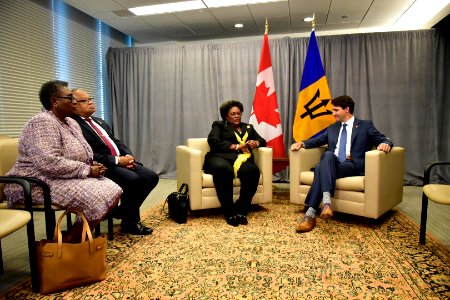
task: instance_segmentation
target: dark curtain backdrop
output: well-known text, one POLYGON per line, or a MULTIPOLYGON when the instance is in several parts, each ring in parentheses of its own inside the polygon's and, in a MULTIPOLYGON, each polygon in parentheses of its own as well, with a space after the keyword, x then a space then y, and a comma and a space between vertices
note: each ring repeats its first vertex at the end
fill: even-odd
MULTIPOLYGON (((176 177, 175 148, 191 137, 206 137, 214 120, 220 119, 218 108, 222 102, 231 99, 239 99, 244 105, 243 121, 247 123, 252 106, 263 36, 260 40, 127 48, 110 48, 107 55, 113 111, 113 126, 115 133, 133 149, 138 159, 165 178, 176 177)), ((379 130, 391 138, 395 145, 406 148, 405 184, 421 185, 425 165, 434 160, 450 160, 449 120, 450 106, 449 78, 450 50, 449 35, 433 29, 428 30, 331 36, 318 36, 317 39, 330 89, 333 98, 345 94, 350 95, 356 101, 355 116, 362 119, 371 119, 379 130)), ((270 40, 269 36, 274 76, 286 149, 293 143, 292 126, 297 103, 297 99, 309 38, 287 38, 270 40)), ((435 176, 448 181, 449 172, 440 168, 435 176)), ((278 174, 282 179, 288 179, 288 171, 278 174)))

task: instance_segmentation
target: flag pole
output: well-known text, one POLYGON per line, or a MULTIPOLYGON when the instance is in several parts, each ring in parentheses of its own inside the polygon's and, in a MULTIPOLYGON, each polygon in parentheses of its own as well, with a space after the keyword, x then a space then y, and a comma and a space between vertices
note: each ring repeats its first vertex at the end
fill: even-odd
POLYGON ((313 13, 312 26, 312 30, 315 30, 315 13, 313 13))
POLYGON ((265 33, 263 34, 268 34, 268 21, 266 17, 265 28, 265 33))

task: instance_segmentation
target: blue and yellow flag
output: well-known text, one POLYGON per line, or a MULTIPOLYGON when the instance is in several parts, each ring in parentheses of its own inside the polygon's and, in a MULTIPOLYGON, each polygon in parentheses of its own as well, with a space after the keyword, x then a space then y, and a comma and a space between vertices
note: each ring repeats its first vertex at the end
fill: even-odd
POLYGON ((331 124, 335 122, 335 118, 332 115, 331 106, 331 98, 327 80, 325 75, 315 34, 313 28, 311 34, 305 61, 300 89, 298 97, 298 101, 293 128, 293 135, 296 143, 315 136, 319 134, 331 124))

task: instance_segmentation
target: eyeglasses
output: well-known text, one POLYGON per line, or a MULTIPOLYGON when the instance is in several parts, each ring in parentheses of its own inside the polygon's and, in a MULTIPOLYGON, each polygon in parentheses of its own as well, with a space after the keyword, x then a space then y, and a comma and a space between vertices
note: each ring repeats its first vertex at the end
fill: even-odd
POLYGON ((73 97, 73 95, 69 94, 71 95, 63 96, 57 96, 54 98, 66 99, 70 100, 72 103, 76 103, 76 102, 73 97))
POLYGON ((75 100, 76 103, 83 103, 92 102, 95 100, 93 99, 95 98, 91 97, 87 99, 75 100))
POLYGON ((242 115, 242 113, 238 112, 233 112, 228 114, 231 116, 238 116, 238 117, 242 115))
POLYGON ((57 96, 54 98, 59 98, 73 100, 73 96, 71 95, 67 95, 69 96, 57 96))

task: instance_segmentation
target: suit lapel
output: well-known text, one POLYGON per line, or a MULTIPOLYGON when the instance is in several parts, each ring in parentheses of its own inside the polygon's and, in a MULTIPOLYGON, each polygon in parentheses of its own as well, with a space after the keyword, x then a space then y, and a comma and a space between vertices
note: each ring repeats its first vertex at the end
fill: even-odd
POLYGON ((105 130, 108 134, 109 136, 109 133, 107 129, 106 127, 105 129, 104 123, 102 119, 94 118, 96 117, 91 117, 94 121, 95 122, 105 130))
POLYGON ((250 135, 250 131, 248 125, 246 124, 242 124, 242 129, 241 127, 242 131, 242 136, 244 136, 247 131, 249 136, 250 135))
POLYGON ((355 118, 353 125, 352 132, 351 141, 351 145, 352 145, 355 138, 359 130, 360 126, 360 122, 359 120, 355 118))
POLYGON ((235 137, 234 130, 233 132, 233 127, 230 125, 226 123, 224 123, 224 128, 227 132, 227 136, 228 135, 232 137, 235 137))
POLYGON ((332 135, 329 136, 333 136, 333 146, 331 150, 332 150, 333 152, 336 147, 339 136, 339 132, 342 125, 342 123, 340 122, 336 122, 332 128, 332 135))
MULTIPOLYGON (((82 121, 81 123, 84 128, 98 141, 103 144, 105 144, 105 142, 103 140, 97 133, 84 119, 80 117, 80 118, 82 121)), ((97 120, 94 120, 92 117, 93 122, 96 122, 98 124, 97 120)))

